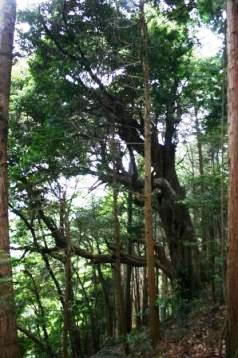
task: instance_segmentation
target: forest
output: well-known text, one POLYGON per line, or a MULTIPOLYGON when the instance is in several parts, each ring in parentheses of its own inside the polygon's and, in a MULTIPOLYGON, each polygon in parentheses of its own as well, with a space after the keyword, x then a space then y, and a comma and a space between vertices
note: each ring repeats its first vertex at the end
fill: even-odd
POLYGON ((0 0, 0 358, 117 358, 194 358, 238 358, 238 0, 30 0, 24 8, 16 0, 0 0), (207 52, 203 51, 204 41, 208 43, 207 52))

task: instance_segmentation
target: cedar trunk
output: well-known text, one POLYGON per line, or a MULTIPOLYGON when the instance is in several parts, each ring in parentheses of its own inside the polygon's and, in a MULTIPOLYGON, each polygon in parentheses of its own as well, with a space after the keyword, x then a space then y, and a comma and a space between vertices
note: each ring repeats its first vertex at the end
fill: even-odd
POLYGON ((226 353, 227 358, 233 358, 237 356, 238 350, 238 272, 238 96, 238 13, 238 4, 237 0, 229 0, 227 4, 227 19, 228 27, 227 31, 228 45, 228 105, 229 135, 230 176, 228 212, 229 253, 228 251, 227 272, 227 355, 226 353))
POLYGON ((155 260, 154 255, 155 243, 153 239, 152 205, 152 191, 151 168, 151 126, 150 113, 151 109, 150 98, 149 75, 148 52, 148 41, 147 26, 145 21, 144 8, 144 1, 141 0, 140 6, 141 10, 141 28, 142 50, 142 59, 144 83, 144 168, 145 172, 144 189, 144 210, 145 232, 146 257, 147 267, 148 289, 149 316, 148 316, 150 336, 151 336, 152 343, 155 347, 159 337, 159 314, 157 304, 156 306, 157 292, 155 270, 155 260))
POLYGON ((118 215, 118 190, 116 187, 116 183, 114 183, 113 190, 113 203, 114 225, 114 237, 116 252, 116 259, 114 267, 115 291, 116 316, 118 327, 118 336, 126 336, 126 324, 124 304, 122 284, 121 274, 120 251, 120 225, 118 215))
MULTIPOLYGON (((127 265, 126 269, 126 273, 125 294, 125 307, 126 325, 127 333, 131 333, 130 332, 132 328, 132 294, 131 285, 132 267, 131 265, 127 265)), ((128 243, 128 254, 132 254, 132 225, 133 205, 132 201, 133 199, 131 190, 128 194, 128 201, 127 216, 128 224, 127 222, 128 243)))
POLYGON ((17 334, 13 287, 11 262, 10 257, 9 238, 8 215, 8 184, 7 161, 7 148, 9 97, 11 78, 12 56, 13 42, 16 11, 16 4, 14 0, 0 0, 0 262, 1 260, 0 269, 0 354, 2 358, 15 358, 19 357, 19 352, 17 342, 17 334))

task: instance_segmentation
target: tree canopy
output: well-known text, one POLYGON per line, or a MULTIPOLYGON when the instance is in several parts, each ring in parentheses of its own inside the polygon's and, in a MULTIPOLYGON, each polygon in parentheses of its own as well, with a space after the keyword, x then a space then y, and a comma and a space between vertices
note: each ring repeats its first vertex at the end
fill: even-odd
POLYGON ((227 187, 228 179, 226 90, 225 1, 185 0, 141 1, 109 0, 46 0, 35 7, 18 12, 17 54, 14 61, 11 91, 9 134, 9 195, 11 248, 13 259, 13 275, 20 347, 23 357, 72 357, 109 356, 106 352, 118 347, 120 355, 152 357, 158 342, 158 352, 168 322, 180 322, 181 327, 189 316, 201 307, 224 303, 225 263, 227 240, 227 187), (224 43, 215 56, 200 56, 197 31, 204 27, 224 38, 224 43), (155 308, 157 337, 156 345, 151 334, 151 307, 155 308), (151 281, 153 280, 155 302, 151 304, 151 281), (148 227, 148 217, 151 218, 152 230, 147 241, 148 227), (150 200, 152 204, 145 215, 143 208, 150 200), (151 189, 144 184, 149 177, 151 189), (149 138, 151 150, 146 150, 149 138), (143 348, 136 343, 143 340, 143 348))

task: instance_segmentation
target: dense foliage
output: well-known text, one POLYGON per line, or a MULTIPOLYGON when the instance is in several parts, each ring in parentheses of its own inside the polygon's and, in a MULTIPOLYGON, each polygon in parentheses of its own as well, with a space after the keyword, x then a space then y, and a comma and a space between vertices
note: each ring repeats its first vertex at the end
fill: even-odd
MULTIPOLYGON (((137 2, 93 0, 54 0, 44 2, 36 9, 19 12, 17 21, 22 24, 18 42, 19 54, 13 72, 10 121, 9 152, 11 226, 11 242, 14 259, 14 277, 20 341, 23 357, 85 357, 90 356, 117 339, 122 342, 125 352, 129 351, 137 336, 148 325, 148 298, 143 219, 144 141, 144 88, 142 63, 143 49, 141 35, 141 9, 137 2)), ((224 48, 213 57, 198 58, 196 30, 205 23, 219 33, 224 28, 223 1, 165 1, 146 2, 145 14, 148 30, 148 63, 150 74, 153 205, 153 236, 155 243, 156 278, 158 288, 157 303, 162 324, 172 317, 181 322, 191 310, 202 304, 224 299, 224 260, 226 252, 226 191, 227 187, 226 90, 224 48)), ((145 351, 150 352, 150 338, 145 351)))

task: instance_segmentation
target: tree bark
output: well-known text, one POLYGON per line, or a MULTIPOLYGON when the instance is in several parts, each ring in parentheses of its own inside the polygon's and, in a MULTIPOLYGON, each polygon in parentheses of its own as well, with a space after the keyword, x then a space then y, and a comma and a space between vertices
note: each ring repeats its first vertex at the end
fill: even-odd
POLYGON ((238 91, 238 4, 237 0, 228 0, 227 7, 227 19, 228 27, 227 31, 228 45, 228 107, 229 131, 229 146, 230 168, 229 198, 228 201, 228 224, 229 246, 227 265, 227 332, 226 343, 227 345, 226 358, 235 358, 238 353, 238 308, 237 304, 238 296, 238 215, 238 97, 237 99, 238 91))
POLYGON ((62 347, 63 353, 63 358, 68 358, 69 356, 69 334, 70 326, 71 304, 70 299, 71 273, 72 275, 71 268, 71 246, 69 241, 67 247, 65 250, 65 261, 64 265, 65 277, 65 281, 64 302, 64 306, 63 308, 64 312, 64 316, 63 337, 63 343, 62 347))
MULTIPOLYGON (((131 283, 132 269, 132 265, 127 265, 126 268, 126 273, 125 294, 125 311, 126 319, 127 333, 131 332, 132 324, 132 300, 131 283)), ((130 192, 129 190, 128 197, 127 219, 128 220, 127 224, 128 242, 128 254, 132 254, 132 224, 133 206, 132 199, 133 199, 131 190, 130 192)))
POLYGON ((114 266, 115 294, 116 314, 118 333, 119 336, 126 336, 126 325, 125 312, 123 294, 121 274, 120 248, 121 243, 120 242, 120 231, 118 215, 118 190, 116 187, 116 183, 114 183, 113 190, 113 205, 114 227, 114 238, 116 249, 116 260, 114 266))
POLYGON ((65 284, 64 311, 64 321, 63 344, 63 357, 66 358, 70 357, 75 358, 81 357, 83 358, 83 354, 81 346, 81 339, 79 327, 77 327, 75 323, 73 307, 74 305, 74 294, 72 284, 72 261, 71 259, 72 253, 71 236, 69 218, 69 213, 68 208, 66 211, 66 200, 64 197, 63 202, 64 200, 63 207, 65 204, 64 213, 64 232, 67 243, 67 246, 65 250, 65 284), (70 342, 71 354, 69 354, 68 347, 70 342))
MULTIPOLYGON (((201 131, 199 125, 198 113, 197 102, 194 109, 195 113, 195 127, 197 140, 198 160, 199 167, 200 183, 201 183, 200 188, 201 194, 204 195, 204 170, 203 151, 201 137, 201 131)), ((202 248, 205 260, 206 263, 207 261, 208 252, 207 247, 207 229, 206 214, 205 209, 203 205, 201 205, 201 230, 202 244, 202 248)))
POLYGON ((135 308, 136 324, 136 328, 139 329, 141 325, 142 321, 141 312, 141 300, 140 289, 139 270, 140 269, 136 268, 134 270, 134 304, 135 308))
POLYGON ((150 336, 154 347, 158 341, 159 335, 159 312, 156 304, 157 294, 155 271, 155 259, 154 255, 155 251, 155 243, 153 237, 152 207, 152 192, 151 169, 151 124, 150 115, 151 109, 150 96, 149 75, 148 52, 148 39, 147 26, 145 21, 144 8, 144 1, 142 0, 140 2, 141 32, 142 48, 142 60, 144 84, 144 168, 145 172, 144 189, 144 212, 145 234, 147 268, 148 288, 148 295, 149 313, 148 317, 150 336))
POLYGON ((8 201, 8 180, 7 157, 8 121, 9 98, 11 79, 12 56, 16 11, 16 4, 14 0, 0 0, 0 262, 0 350, 1 358, 19 357, 19 350, 17 342, 17 332, 12 275, 9 244, 8 201))
POLYGON ((169 247, 171 260, 174 267, 176 277, 180 292, 181 297, 187 300, 192 299, 199 291, 201 287, 200 274, 200 264, 198 248, 196 246, 195 234, 189 211, 185 204, 182 202, 185 197, 184 191, 179 182, 176 171, 175 155, 176 147, 172 142, 161 147, 153 164, 158 163, 158 173, 161 177, 166 179, 174 191, 176 197, 174 198, 168 193, 163 193, 159 200, 159 212, 162 224, 166 234, 166 239, 169 247))

